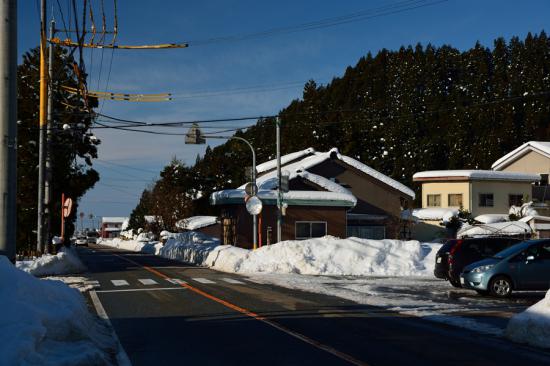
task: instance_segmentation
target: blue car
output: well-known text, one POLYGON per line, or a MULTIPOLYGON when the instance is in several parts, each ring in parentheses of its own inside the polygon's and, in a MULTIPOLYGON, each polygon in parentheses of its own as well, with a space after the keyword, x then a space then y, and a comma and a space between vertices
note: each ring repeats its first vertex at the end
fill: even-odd
POLYGON ((530 240, 519 243, 499 252, 492 257, 471 264, 465 267, 460 276, 461 285, 465 288, 473 289, 482 294, 489 294, 499 297, 508 297, 513 291, 522 290, 548 290, 550 286, 550 240, 545 239, 541 240, 530 240))

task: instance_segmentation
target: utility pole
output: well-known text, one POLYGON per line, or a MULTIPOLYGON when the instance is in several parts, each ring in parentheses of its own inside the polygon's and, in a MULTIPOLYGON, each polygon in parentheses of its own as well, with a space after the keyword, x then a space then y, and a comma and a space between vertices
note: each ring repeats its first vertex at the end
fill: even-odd
POLYGON ((0 4, 0 51, 0 174, 0 253, 15 263, 16 245, 16 228, 17 218, 16 205, 16 172, 17 100, 16 83, 17 67, 17 0, 2 0, 0 4))
POLYGON ((282 220, 282 201, 281 178, 281 161, 280 132, 280 128, 281 122, 279 117, 277 115, 276 120, 276 147, 277 169, 277 179, 278 183, 277 188, 277 242, 280 242, 282 238, 281 232, 282 220))
MULTIPOLYGON (((45 168, 44 199, 45 214, 44 237, 46 242, 45 249, 48 253, 49 240, 51 231, 52 206, 52 179, 53 175, 52 170, 52 152, 51 147, 53 123, 53 70, 54 48, 53 42, 49 44, 48 67, 48 81, 49 85, 48 90, 47 115, 46 154, 45 168)), ((51 40, 55 34, 55 22, 53 19, 50 24, 49 39, 51 40)))
POLYGON ((44 242, 44 230, 43 226, 44 222, 44 183, 45 177, 46 135, 48 86, 48 81, 46 65, 46 0, 41 0, 41 13, 40 36, 40 84, 39 123, 39 161, 38 184, 37 236, 37 250, 39 254, 43 254, 45 249, 44 242))

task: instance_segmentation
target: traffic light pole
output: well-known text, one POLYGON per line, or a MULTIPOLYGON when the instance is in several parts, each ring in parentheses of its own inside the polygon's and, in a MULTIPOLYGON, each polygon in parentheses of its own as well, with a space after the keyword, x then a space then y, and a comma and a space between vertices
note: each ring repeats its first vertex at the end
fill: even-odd
MULTIPOLYGON (((53 69, 54 47, 53 43, 49 43, 48 68, 48 80, 49 86, 48 90, 47 113, 47 123, 46 146, 45 169, 44 194, 44 238, 46 242, 45 248, 45 252, 48 252, 49 241, 51 228, 52 208, 52 157, 51 144, 52 140, 53 118, 53 89, 52 85, 53 81, 53 69)), ((55 34, 55 22, 53 19, 50 24, 50 28, 49 39, 51 40, 55 34)))
POLYGON ((0 3, 0 51, 0 172, 0 253, 15 263, 16 243, 16 225, 17 221, 16 202, 16 172, 17 100, 16 84, 17 66, 17 0, 5 0, 0 3))

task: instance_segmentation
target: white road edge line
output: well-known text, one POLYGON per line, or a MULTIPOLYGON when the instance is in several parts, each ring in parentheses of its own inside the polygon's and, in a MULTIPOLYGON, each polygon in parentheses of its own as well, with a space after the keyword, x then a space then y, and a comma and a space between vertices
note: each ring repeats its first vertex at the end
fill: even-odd
POLYGON ((117 345, 118 351, 116 355, 117 362, 119 366, 132 366, 132 364, 118 337, 114 328, 95 290, 91 290, 89 294, 98 316, 106 322, 108 326, 111 330, 113 337, 117 345))
POLYGON ((229 278, 222 278, 222 280, 228 283, 233 284, 242 284, 244 285, 245 283, 235 279, 229 278))
POLYGON ((126 292, 147 291, 171 290, 186 290, 185 288, 181 287, 170 287, 166 288, 138 288, 134 289, 106 290, 98 290, 94 292, 101 293, 107 293, 126 292))

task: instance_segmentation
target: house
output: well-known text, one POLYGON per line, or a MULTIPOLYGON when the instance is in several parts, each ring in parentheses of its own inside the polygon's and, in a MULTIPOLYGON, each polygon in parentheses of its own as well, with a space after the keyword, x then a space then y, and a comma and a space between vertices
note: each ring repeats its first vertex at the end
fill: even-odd
POLYGON ((101 233, 101 237, 106 239, 118 237, 123 229, 123 225, 128 222, 128 217, 102 217, 101 233))
POLYGON ((531 194, 531 184, 540 180, 540 175, 529 173, 503 172, 487 170, 445 170, 441 171, 427 171, 415 173, 412 181, 422 183, 422 208, 429 208, 437 207, 444 208, 462 208, 468 211, 474 216, 486 214, 503 214, 508 213, 511 206, 520 206, 531 194))
MULTIPOLYGON (((339 153, 338 149, 334 148, 326 152, 318 152, 311 148, 281 156, 282 173, 289 176, 289 192, 283 194, 283 207, 282 240, 304 239, 329 235, 340 237, 352 236, 372 239, 395 238, 400 235, 402 222, 400 218, 402 209, 410 206, 415 195, 411 189, 371 168, 357 160, 339 153)), ((252 242, 252 217, 246 210, 244 185, 239 188, 215 192, 210 197, 211 203, 220 207, 224 243, 246 247, 250 247, 252 242)), ((259 234, 261 243, 274 243, 276 238, 277 194, 277 183, 276 160, 271 160, 257 166, 258 177, 257 182, 259 190, 257 195, 263 203, 263 210, 259 219, 259 234)))
POLYGON ((550 203, 550 188, 549 184, 550 164, 550 142, 540 141, 530 141, 525 143, 509 153, 505 155, 493 163, 492 169, 496 171, 526 173, 537 174, 541 175, 541 179, 532 186, 531 199, 535 201, 550 203))
POLYGON ((197 231, 213 237, 220 237, 222 232, 221 228, 221 224, 216 216, 193 216, 181 220, 176 223, 176 227, 181 230, 186 231, 197 231))

